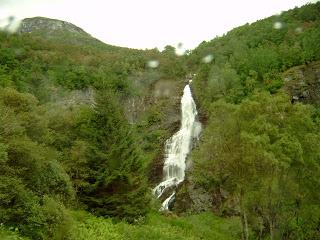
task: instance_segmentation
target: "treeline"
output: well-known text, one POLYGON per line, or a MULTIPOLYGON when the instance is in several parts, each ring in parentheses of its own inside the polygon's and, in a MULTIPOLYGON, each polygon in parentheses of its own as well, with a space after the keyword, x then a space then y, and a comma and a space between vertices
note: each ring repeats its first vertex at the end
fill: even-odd
MULTIPOLYGON (((133 94, 135 91, 128 77, 137 73, 152 72, 152 68, 148 68, 148 62, 155 60, 159 65, 153 71, 157 72, 161 78, 168 79, 177 79, 185 76, 186 72, 182 58, 178 58, 173 47, 168 46, 161 52, 156 49, 145 51, 125 48, 107 47, 103 48, 99 45, 75 45, 62 41, 56 41, 50 40, 31 34, 17 34, 9 35, 1 31, 0 36, 1 45, 0 60, 1 87, 8 87, 12 86, 22 92, 31 92, 35 95, 40 98, 41 94, 36 92, 37 89, 45 87, 49 84, 54 84, 69 89, 83 89, 90 86, 100 89, 106 88, 125 94, 133 94)), ((96 39, 92 39, 94 44, 96 39)))
POLYGON ((294 103, 282 89, 284 82, 282 73, 291 67, 309 63, 320 59, 320 2, 294 9, 275 16, 236 28, 225 35, 203 43, 193 51, 188 61, 189 66, 198 72, 193 86, 202 113, 207 119, 205 129, 198 148, 193 153, 194 167, 191 173, 196 182, 212 194, 215 209, 223 216, 236 215, 241 217, 243 230, 242 239, 318 239, 320 224, 320 196, 318 190, 320 186, 319 117, 318 106, 304 105, 300 103, 294 103), (211 63, 203 62, 202 58, 209 55, 212 59, 211 63))

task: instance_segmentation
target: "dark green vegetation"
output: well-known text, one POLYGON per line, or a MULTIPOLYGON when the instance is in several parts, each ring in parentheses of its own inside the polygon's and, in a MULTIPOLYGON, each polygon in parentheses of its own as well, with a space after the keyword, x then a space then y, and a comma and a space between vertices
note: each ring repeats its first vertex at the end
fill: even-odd
POLYGON ((286 12, 252 24, 242 26, 231 31, 226 35, 201 44, 193 53, 189 60, 190 67, 195 67, 202 57, 208 54, 213 54, 213 61, 208 64, 202 63, 194 83, 194 89, 202 112, 207 118, 207 124, 198 148, 193 151, 194 168, 191 173, 195 181, 214 196, 213 200, 216 211, 222 215, 240 215, 242 222, 242 239, 320 239, 320 196, 318 190, 320 186, 320 148, 318 90, 316 85, 319 80, 319 64, 312 62, 320 60, 320 3, 309 5, 286 12), (298 94, 300 88, 304 95, 290 96, 283 92, 283 86, 291 86, 295 84, 289 94, 298 94), (303 102, 311 103, 313 105, 304 105, 298 101, 300 97, 303 102), (299 64, 303 66, 287 70, 299 64), (274 28, 276 22, 280 29, 274 28))
MULTIPOLYGON (((0 33, 0 170, 0 223, 13 228, 34 239, 68 238, 73 222, 69 209, 76 208, 85 209, 99 216, 112 217, 130 222, 144 217, 150 208, 151 191, 148 182, 148 172, 155 155, 159 153, 163 142, 169 135, 168 129, 163 128, 164 120, 163 112, 166 99, 160 99, 152 106, 152 82, 163 79, 181 79, 185 74, 184 69, 178 67, 179 61, 172 48, 168 46, 161 54, 158 50, 142 51, 106 46, 92 38, 91 44, 82 44, 82 38, 77 38, 77 44, 65 42, 63 36, 58 32, 60 38, 48 39, 41 37, 41 29, 33 34, 14 34, 0 33), (146 110, 137 117, 130 119, 137 124, 129 124, 124 108, 135 98, 146 99, 143 103, 146 110), (147 68, 147 61, 157 59, 163 66, 155 70, 147 68), (152 127, 154 131, 151 136, 148 129, 152 127)), ((86 43, 90 39, 86 36, 86 43)))
MULTIPOLYGON (((225 219, 217 217, 210 213, 204 213, 186 217, 168 216, 160 216, 159 213, 149 213, 146 219, 142 222, 138 222, 135 224, 130 224, 123 222, 115 223, 110 219, 99 217, 95 217, 85 212, 80 211, 72 213, 74 221, 69 231, 69 238, 79 240, 104 240, 108 239, 117 240, 156 240, 160 239, 167 240, 172 240, 176 239, 181 240, 219 239, 228 240, 236 239, 239 234, 239 220, 236 218, 225 219)), ((0 238, 3 240, 29 240, 30 238, 24 237, 22 238, 17 229, 11 228, 10 231, 0 227, 0 238)))
MULTIPOLYGON (((198 48, 182 57, 176 56, 174 47, 167 46, 164 51, 151 50, 143 51, 105 45, 78 29, 74 32, 62 28, 58 32, 48 29, 55 21, 42 19, 47 25, 30 33, 14 34, 0 33, 0 239, 21 239, 20 235, 32 239, 133 239, 280 239, 318 239, 320 230, 320 192, 320 161, 319 107, 317 102, 307 101, 310 105, 295 102, 283 91, 293 67, 306 64, 305 68, 320 59, 320 3, 292 10, 276 16, 234 29, 226 35, 201 44, 198 48), (193 151, 194 167, 190 173, 196 183, 214 197, 212 206, 219 218, 210 213, 181 217, 163 216, 153 211, 159 207, 153 203, 150 188, 161 176, 162 167, 158 160, 162 158, 163 143, 177 127, 178 104, 184 77, 189 72, 197 73, 193 88, 205 127, 199 146, 193 151), (147 67, 150 60, 159 60, 159 68, 147 67), (202 58, 210 54, 214 57, 211 63, 203 63, 202 58), (49 30, 50 37, 43 32, 49 30)), ((303 91, 309 90, 307 83, 303 91)))

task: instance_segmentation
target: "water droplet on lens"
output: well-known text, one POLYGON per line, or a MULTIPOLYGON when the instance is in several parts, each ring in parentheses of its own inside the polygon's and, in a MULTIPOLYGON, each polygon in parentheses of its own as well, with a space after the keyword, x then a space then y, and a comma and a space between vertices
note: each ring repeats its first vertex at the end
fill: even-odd
POLYGON ((184 48, 182 43, 181 42, 177 44, 177 48, 175 49, 175 53, 177 56, 181 56, 185 54, 186 53, 186 49, 184 48))
POLYGON ((157 60, 150 60, 149 62, 148 60, 147 66, 150 68, 157 68, 159 65, 159 61, 157 60))
POLYGON ((279 22, 275 22, 273 26, 274 29, 280 29, 284 26, 283 25, 282 23, 278 21, 279 22))
POLYGON ((17 19, 13 16, 9 16, 6 18, 1 20, 0 23, 0 29, 1 29, 9 33, 13 33, 17 31, 20 26, 21 21, 17 19))
POLYGON ((295 30, 296 33, 302 33, 303 32, 303 28, 301 27, 297 27, 295 30))
POLYGON ((203 62, 205 63, 209 63, 213 60, 213 56, 214 55, 210 54, 208 55, 203 58, 202 59, 203 62))

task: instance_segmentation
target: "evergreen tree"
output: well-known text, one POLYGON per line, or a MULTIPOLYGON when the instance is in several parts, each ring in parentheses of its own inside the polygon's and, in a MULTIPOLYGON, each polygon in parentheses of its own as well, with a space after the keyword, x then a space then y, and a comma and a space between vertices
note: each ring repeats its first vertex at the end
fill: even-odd
MULTIPOLYGON (((134 134, 130 125, 126 122, 118 103, 114 95, 108 92, 103 92, 97 98, 96 106, 90 111, 84 111, 82 116, 79 120, 77 127, 82 140, 87 142, 86 147, 86 153, 87 158, 84 168, 88 170, 85 180, 87 184, 79 189, 80 198, 88 207, 92 212, 98 215, 119 217, 131 221, 140 216, 144 216, 148 208, 149 197, 145 174, 142 167, 142 154, 135 140, 134 134)), ((74 171, 79 171, 75 168, 74 171)))

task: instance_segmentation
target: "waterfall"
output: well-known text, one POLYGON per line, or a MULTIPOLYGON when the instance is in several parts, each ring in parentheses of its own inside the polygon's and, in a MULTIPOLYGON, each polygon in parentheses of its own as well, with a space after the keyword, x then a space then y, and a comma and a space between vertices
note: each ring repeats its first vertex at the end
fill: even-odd
MULTIPOLYGON (((167 140, 165 146, 165 160, 163 170, 164 178, 162 182, 156 186, 153 190, 154 195, 158 198, 160 198, 167 188, 175 188, 185 179, 186 158, 190 151, 192 147, 193 140, 199 136, 201 129, 201 124, 196 120, 197 113, 196 106, 192 97, 191 90, 189 84, 185 86, 181 100, 181 126, 179 131, 175 133, 172 137, 167 140)), ((168 210, 170 205, 175 199, 175 191, 173 190, 172 194, 167 198, 164 201, 160 210, 168 210)))

